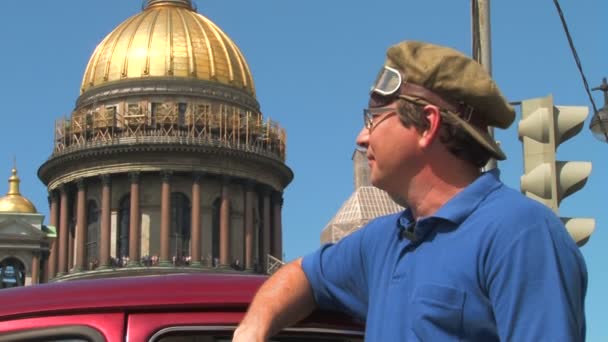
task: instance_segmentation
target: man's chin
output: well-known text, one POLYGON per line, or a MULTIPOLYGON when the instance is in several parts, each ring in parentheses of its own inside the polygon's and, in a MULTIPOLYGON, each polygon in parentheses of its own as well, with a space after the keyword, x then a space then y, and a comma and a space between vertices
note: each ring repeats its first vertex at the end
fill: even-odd
POLYGON ((370 183, 374 186, 385 191, 389 188, 388 184, 390 183, 390 178, 385 174, 381 174, 383 173, 376 172, 375 173, 373 169, 370 173, 370 183))
POLYGON ((371 185, 378 188, 386 191, 382 186, 381 178, 380 180, 378 177, 374 177, 374 175, 372 174, 370 174, 370 181, 371 185))
POLYGON ((399 194, 394 193, 394 191, 390 191, 390 187, 386 186, 386 182, 383 182, 381 178, 370 175, 370 181, 371 185, 384 191, 385 191, 394 202, 403 207, 407 207, 408 206, 405 198, 399 194))
POLYGON ((409 205, 407 203, 405 198, 400 195, 392 194, 387 192, 387 193, 392 200, 399 205, 405 208, 407 208, 409 205))

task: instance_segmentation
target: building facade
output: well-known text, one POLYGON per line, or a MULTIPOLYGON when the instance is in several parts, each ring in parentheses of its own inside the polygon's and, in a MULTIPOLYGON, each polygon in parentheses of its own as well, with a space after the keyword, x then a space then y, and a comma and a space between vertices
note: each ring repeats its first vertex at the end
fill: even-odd
POLYGON ((57 227, 57 238, 51 242, 43 278, 59 280, 166 272, 194 272, 232 269, 254 273, 266 273, 269 259, 282 259, 282 231, 281 216, 283 192, 294 176, 286 162, 286 132, 277 123, 264 118, 257 100, 252 76, 244 56, 234 42, 214 23, 197 12, 190 0, 148 0, 141 12, 126 20, 105 37, 92 54, 83 76, 80 95, 70 116, 56 120, 53 152, 38 170, 38 176, 49 190, 50 226, 57 227))
POLYGON ((13 167, 9 182, 9 190, 5 196, 0 199, 0 288, 5 288, 35 284, 39 283, 44 272, 44 261, 48 257, 50 244, 56 237, 53 227, 43 225, 44 216, 38 212, 34 205, 26 198, 21 195, 19 188, 20 180, 17 174, 17 169, 13 167))

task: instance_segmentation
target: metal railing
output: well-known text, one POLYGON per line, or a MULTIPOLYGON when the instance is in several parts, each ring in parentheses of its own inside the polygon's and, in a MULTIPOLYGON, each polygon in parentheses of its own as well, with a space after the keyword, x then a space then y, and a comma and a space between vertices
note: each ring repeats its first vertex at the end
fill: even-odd
POLYGON ((286 264, 283 261, 269 254, 267 256, 267 274, 271 275, 273 274, 281 267, 286 264))
POLYGON ((161 144, 166 143, 199 146, 209 146, 226 148, 259 154, 285 162, 286 155, 286 131, 279 124, 268 119, 263 121, 261 115, 255 115, 230 107, 211 114, 209 107, 198 106, 189 110, 170 110, 154 114, 144 111, 130 112, 126 115, 121 115, 112 108, 89 112, 74 112, 70 119, 64 118, 57 120, 55 126, 55 136, 53 157, 79 150, 104 146, 144 144, 161 144))

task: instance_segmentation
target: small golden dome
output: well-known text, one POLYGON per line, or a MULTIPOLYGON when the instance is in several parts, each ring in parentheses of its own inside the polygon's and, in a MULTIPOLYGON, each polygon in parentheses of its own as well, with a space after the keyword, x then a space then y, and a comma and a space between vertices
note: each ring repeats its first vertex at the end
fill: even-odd
POLYGON ((37 213, 35 206, 27 199, 22 196, 19 191, 19 186, 20 180, 17 175, 17 171, 16 168, 13 168, 11 177, 9 179, 9 190, 6 196, 0 198, 0 212, 21 213, 37 213))
POLYGON ((163 78, 182 78, 197 79, 217 82, 243 90, 255 97, 255 90, 251 73, 246 61, 236 44, 214 23, 194 10, 191 0, 148 0, 146 7, 142 12, 126 20, 117 27, 98 45, 90 59, 83 77, 81 88, 81 94, 92 88, 112 82, 129 79, 162 77, 163 78))

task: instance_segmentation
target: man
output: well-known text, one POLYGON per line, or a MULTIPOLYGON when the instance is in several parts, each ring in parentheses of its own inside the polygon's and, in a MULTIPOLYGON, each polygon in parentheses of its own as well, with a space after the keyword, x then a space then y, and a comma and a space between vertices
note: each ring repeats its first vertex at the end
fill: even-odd
POLYGON ((584 299, 587 285, 586 268, 581 254, 559 219, 546 207, 502 185, 497 170, 481 174, 480 169, 491 157, 501 160, 507 158, 488 133, 488 125, 507 129, 516 115, 484 68, 455 50, 426 43, 409 41, 393 46, 387 52, 387 60, 372 89, 368 108, 365 112, 365 127, 357 137, 357 145, 367 150, 372 184, 386 191, 400 204, 408 208, 403 213, 378 218, 334 245, 325 245, 316 252, 285 266, 261 287, 244 319, 235 332, 235 341, 263 341, 283 328, 303 318, 316 308, 343 311, 366 322, 366 341, 582 341, 585 337, 584 299))

